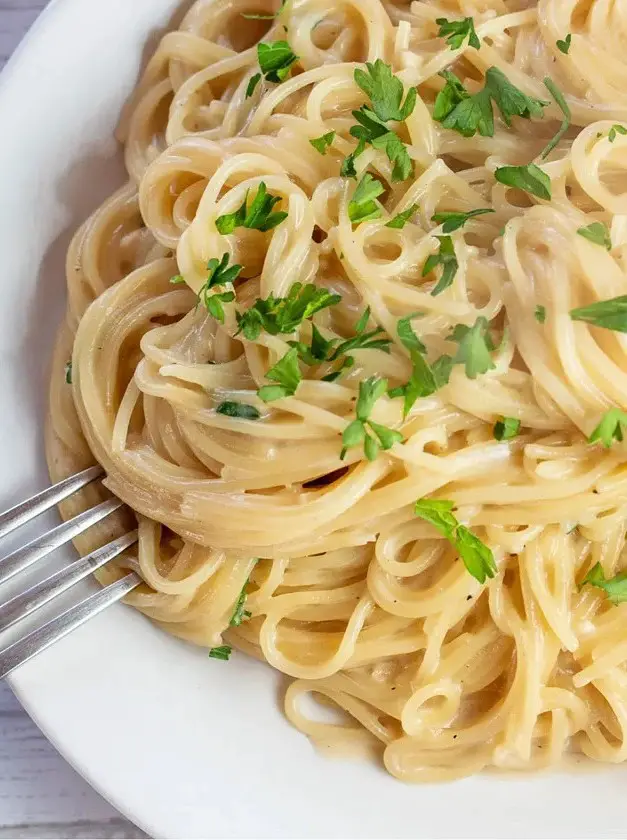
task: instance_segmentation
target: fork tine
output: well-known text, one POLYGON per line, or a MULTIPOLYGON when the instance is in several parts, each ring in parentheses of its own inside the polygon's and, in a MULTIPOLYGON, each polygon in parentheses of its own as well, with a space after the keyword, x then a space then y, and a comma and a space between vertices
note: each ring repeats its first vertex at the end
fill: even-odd
POLYGON ((0 680, 18 667, 73 631, 127 594, 141 582, 140 577, 133 572, 95 593, 51 620, 38 629, 0 650, 0 680))
POLYGON ((53 506, 104 474, 101 467, 96 465, 61 481, 8 510, 0 515, 0 539, 19 527, 53 506))
POLYGON ((137 542, 137 531, 133 531, 113 541, 78 560, 0 605, 0 631, 4 631, 31 614, 111 560, 127 548, 137 542))
POLYGON ((0 560, 0 584, 4 583, 21 571, 27 568, 84 531, 122 506, 123 502, 114 498, 101 503, 97 506, 88 510, 65 522, 0 560))

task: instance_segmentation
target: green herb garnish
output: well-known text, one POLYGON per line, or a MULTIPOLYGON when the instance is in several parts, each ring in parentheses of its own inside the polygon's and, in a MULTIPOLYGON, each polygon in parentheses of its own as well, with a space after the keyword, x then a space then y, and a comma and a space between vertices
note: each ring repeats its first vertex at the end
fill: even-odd
POLYGON ((452 512, 454 508, 454 502, 445 500, 423 499, 416 502, 415 507, 416 515, 426 520, 440 531, 457 550, 470 574, 481 583, 485 582, 486 578, 493 578, 497 570, 493 554, 490 548, 486 545, 465 526, 460 524, 452 512))
POLYGON ((381 206, 375 199, 385 191, 382 183, 366 172, 358 183, 352 198, 349 202, 348 209, 349 220, 354 224, 358 224, 362 222, 378 218, 381 214, 381 206))
POLYGON ((401 433, 370 420, 369 417, 376 401, 387 392, 387 380, 374 376, 360 382, 359 387, 359 393, 356 406, 356 419, 345 428, 342 438, 343 446, 340 457, 343 461, 348 449, 363 444, 365 454, 368 460, 375 460, 380 450, 389 450, 395 443, 403 441, 403 437, 401 433))
POLYGON ((184 278, 181 274, 178 274, 173 276, 169 279, 169 283, 173 285, 183 284, 185 283, 185 279, 184 278))
POLYGON ((462 324, 458 324, 451 333, 450 340, 457 342, 459 346, 457 353, 453 359, 454 364, 464 364, 466 376, 471 380, 495 367, 490 355, 495 348, 489 332, 487 318, 479 316, 472 327, 462 324))
POLYGON ((412 113, 415 107, 417 94, 416 88, 410 88, 402 105, 404 90, 402 82, 393 75, 390 65, 385 64, 381 59, 377 59, 374 64, 366 63, 367 72, 360 69, 355 70, 354 77, 355 81, 371 100, 374 113, 383 123, 391 120, 402 122, 412 113))
POLYGON ((571 123, 571 111, 563 95, 549 77, 545 77, 544 83, 560 109, 564 117, 559 129, 555 135, 549 142, 541 153, 541 158, 545 159, 548 155, 558 144, 568 129, 571 123))
POLYGON ((65 380, 66 384, 72 384, 72 362, 70 359, 65 365, 65 380))
POLYGON ((257 392, 260 399, 266 402, 272 401, 294 395, 302 379, 298 361, 298 354, 296 348, 292 348, 265 374, 266 378, 279 384, 262 386, 257 392))
POLYGON ((614 606, 627 601, 627 573, 623 572, 619 573, 610 579, 606 578, 600 562, 597 562, 588 573, 582 581, 581 586, 587 583, 600 589, 604 590, 609 600, 614 606))
POLYGON ((249 98, 254 92, 259 82, 261 81, 262 75, 261 73, 257 73, 250 77, 247 87, 246 91, 245 98, 249 98))
POLYGON ((577 321, 583 321, 592 325, 620 332, 627 333, 627 295, 603 301, 599 301, 590 305, 570 310, 570 318, 577 321))
POLYGON ((219 216, 215 222, 217 230, 224 235, 232 233, 238 227, 242 227, 266 232, 277 226, 289 215, 285 211, 272 212, 275 205, 281 201, 281 197, 268 194, 266 184, 262 181, 256 194, 250 205, 247 206, 249 191, 247 191, 246 196, 241 206, 233 213, 219 216))
POLYGON ((623 135, 627 135, 627 129, 622 125, 618 124, 614 124, 610 130, 608 134, 608 138, 610 143, 614 142, 618 134, 623 135))
POLYGON ((436 236, 440 243, 438 252, 429 256, 424 265, 422 273, 423 278, 438 266, 442 266, 442 274, 437 284, 431 292, 431 296, 436 296, 442 292, 451 285, 459 267, 454 248, 451 236, 436 236))
POLYGON ((224 645, 216 647, 210 649, 208 654, 210 658, 219 659, 219 660, 228 661, 230 658, 232 650, 231 646, 227 645, 224 645))
POLYGON ((292 65, 298 61, 298 56, 294 54, 288 42, 284 41, 278 41, 270 43, 259 43, 257 46, 257 51, 260 68, 266 80, 270 82, 280 83, 286 79, 290 72, 292 65))
POLYGON ((477 132, 483 136, 494 136, 494 126, 493 103, 496 105, 505 124, 510 128, 512 116, 518 116, 528 119, 542 116, 544 107, 549 103, 528 96, 511 84, 505 75, 497 67, 490 67, 486 73, 484 88, 472 96, 453 73, 445 70, 439 74, 447 81, 444 89, 438 93, 434 105, 433 118, 442 123, 443 127, 456 131, 466 137, 474 136, 477 132))
POLYGON ((545 323, 546 317, 546 310, 545 306, 541 305, 537 305, 534 312, 534 316, 538 322, 542 324, 545 323))
POLYGON ((435 22, 440 28, 438 32, 438 37, 446 38, 446 42, 451 48, 455 50, 460 48, 467 37, 468 39, 468 44, 479 51, 481 44, 475 30, 473 17, 467 17, 461 20, 456 20, 450 21, 445 18, 437 18, 435 22))
POLYGON ((472 218, 486 214, 494 213, 495 211, 490 208, 480 208, 466 212, 440 212, 433 215, 431 219, 432 221, 442 225, 442 229, 443 233, 448 234, 457 230, 472 218))
POLYGON ((506 166, 497 168, 494 174, 497 181, 507 186, 520 189, 545 200, 551 200, 551 181, 548 175, 535 164, 531 163, 523 166, 506 166))
POLYGON ((519 434, 521 423, 520 419, 508 417, 503 417, 496 422, 493 429, 493 433, 496 440, 500 441, 513 439, 519 434))
POLYGON ((237 279, 243 267, 239 265, 229 266, 229 253, 224 253, 221 259, 213 258, 208 261, 207 266, 208 273, 206 282, 201 288, 198 294, 198 300, 203 303, 209 313, 221 323, 224 323, 224 312, 223 303, 232 301, 236 298, 233 291, 211 293, 215 287, 231 285, 237 279))
POLYGON ((254 406, 236 401, 225 401, 217 405, 216 412, 223 415, 236 418, 255 420, 260 418, 260 413, 254 406))
POLYGON ((623 441, 623 433, 627 426, 627 414, 618 408, 614 408, 607 411, 603 416, 600 422, 589 436, 588 441, 592 443, 600 441, 605 448, 610 448, 614 440, 621 442, 623 441))
POLYGON ((612 247, 610 233, 606 225, 600 222, 594 222, 588 226, 579 228, 577 233, 594 244, 604 247, 606 250, 611 251, 612 247))
POLYGON ((419 204, 414 204, 405 210, 400 212, 384 225, 387 227, 395 229, 403 229, 405 225, 418 209, 419 204))
POLYGON ((556 45, 560 51, 564 54, 568 54, 571 44, 572 38, 572 34, 568 33, 564 40, 557 40, 556 45))
POLYGON ((275 297, 272 293, 267 299, 258 299, 247 311, 236 313, 238 328, 236 335, 243 333, 246 339, 254 341, 258 338, 262 329, 272 335, 292 333, 305 320, 310 318, 320 310, 339 303, 341 296, 330 292, 327 289, 310 284, 294 283, 285 298, 275 297))
POLYGON ((309 142, 321 155, 325 155, 327 150, 332 144, 336 134, 335 131, 331 131, 317 138, 310 139, 309 142))

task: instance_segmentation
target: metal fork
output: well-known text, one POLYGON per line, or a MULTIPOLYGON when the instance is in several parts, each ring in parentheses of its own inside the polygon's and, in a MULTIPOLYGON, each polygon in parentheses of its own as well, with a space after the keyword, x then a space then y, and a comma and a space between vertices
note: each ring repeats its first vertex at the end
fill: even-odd
MULTIPOLYGON (((83 512, 28 543, 0 560, 0 634, 25 619, 118 555, 137 541, 137 531, 126 534, 70 564, 8 600, 4 600, 1 593, 4 583, 18 575, 122 506, 123 502, 113 498, 83 512)), ((141 582, 140 577, 132 571, 123 578, 103 588, 4 647, 0 647, 0 679, 83 624, 126 595, 141 582)), ((97 465, 67 478, 0 515, 0 539, 102 476, 104 471, 97 465)))

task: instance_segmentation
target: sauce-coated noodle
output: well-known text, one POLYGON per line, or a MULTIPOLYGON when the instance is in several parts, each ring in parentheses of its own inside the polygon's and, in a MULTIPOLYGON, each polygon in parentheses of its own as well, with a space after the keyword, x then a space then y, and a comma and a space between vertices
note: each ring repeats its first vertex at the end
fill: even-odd
MULTIPOLYGON (((197 0, 176 30, 165 35, 146 68, 122 127, 129 180, 77 232, 67 257, 69 311, 55 350, 47 447, 54 480, 98 461, 107 471, 106 486, 138 514, 139 549, 98 573, 105 583, 136 567, 146 581, 128 601, 175 635, 208 648, 231 643, 294 678, 286 696, 286 714, 294 725, 322 745, 378 747, 388 771, 404 781, 448 780, 486 768, 541 768, 570 751, 613 763, 627 758, 627 604, 613 605, 599 588, 578 585, 597 561, 609 577, 626 566, 627 490, 623 444, 608 449, 586 442, 605 410, 627 407, 627 336, 570 319, 570 309, 624 294, 627 278, 627 135, 611 127, 627 125, 627 3, 594 0, 290 0, 272 21, 241 16, 276 12, 275 0, 197 0), (343 299, 314 316, 325 336, 350 337, 365 306, 392 341, 391 351, 361 348, 337 382, 322 381, 332 364, 306 368, 296 395, 266 404, 255 394, 292 339, 310 341, 311 320, 290 335, 261 332, 255 341, 236 336, 235 313, 272 294, 283 297, 296 281, 328 288, 343 299), (404 421, 402 400, 383 395, 373 411, 377 422, 402 432, 404 440, 370 461, 354 446, 341 461, 342 433, 353 417, 359 382, 377 373, 396 388, 411 376, 410 355, 396 334, 398 319, 419 311, 412 323, 431 359, 457 349, 446 338, 457 324, 491 323, 494 368, 472 380, 457 363, 446 386, 417 401, 404 421), (417 105, 399 130, 414 164, 414 177, 396 182, 385 150, 369 147, 355 162, 384 183, 383 216, 353 227, 346 212, 357 181, 340 176, 341 161, 355 148, 352 111, 368 102, 353 72, 378 58, 390 65, 407 90, 418 87, 417 105), (549 102, 541 120, 515 118, 509 128, 497 117, 494 136, 463 136, 431 118, 447 67, 475 92, 489 67, 497 67, 526 95, 549 102), (434 526, 414 515, 414 501, 431 495, 456 502, 456 514, 494 553, 498 574, 483 585, 468 573, 453 547, 434 526), (434 276, 422 277, 424 263, 437 249, 435 213, 492 207, 451 234, 459 267, 451 287, 433 296, 434 276), (235 211, 263 182, 289 216, 268 232, 240 227, 223 236, 215 218, 235 211), (210 259, 226 254, 244 267, 222 325, 197 302, 210 259), (285 40, 299 58, 280 85, 262 80, 247 98, 249 79, 259 71, 256 42, 285 40), (551 177, 552 200, 545 201, 495 181, 495 168, 534 161, 551 177), (481 47, 451 48, 439 34, 436 19, 472 16, 481 47), (542 81, 549 75, 569 105, 573 123, 545 161, 538 158, 563 117, 542 81), (346 717, 335 723, 309 717, 303 696, 308 694, 346 717), (262 416, 255 420, 219 414, 215 407, 228 400, 252 404, 262 416), (611 252, 576 233, 596 221, 611 233, 611 252), (520 434, 496 441, 492 426, 502 416, 521 420, 520 434), (248 620, 227 626, 246 581, 248 620), (386 220, 417 203, 418 209, 403 228, 386 227, 386 220), (323 156, 308 142, 333 130, 336 138, 323 156), (72 357, 72 384, 65 384, 64 365, 72 357), (568 53, 556 45, 572 34, 568 53)), ((134 524, 128 512, 76 541, 83 553, 134 524)), ((65 518, 96 502, 103 490, 92 488, 61 506, 65 518)))

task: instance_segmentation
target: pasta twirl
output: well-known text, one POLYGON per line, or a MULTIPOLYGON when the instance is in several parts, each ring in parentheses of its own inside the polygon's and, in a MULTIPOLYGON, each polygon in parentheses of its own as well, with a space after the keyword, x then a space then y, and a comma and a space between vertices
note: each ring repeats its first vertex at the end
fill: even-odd
MULTIPOLYGON (((56 480, 97 460, 107 471, 106 487, 135 511, 139 524, 139 548, 97 574, 106 583, 135 567, 146 582, 128 600, 171 633, 210 649, 240 648, 293 678, 284 702, 288 720, 321 746, 373 749, 393 776, 410 781, 449 780, 491 767, 543 768, 574 752, 612 763, 626 758, 627 649, 622 638, 627 606, 613 587, 626 562, 627 494, 621 411, 627 409, 627 337, 589 306, 623 296, 627 279, 627 14, 621 3, 550 0, 340 0, 196 0, 176 30, 165 34, 146 68, 121 131, 129 180, 78 230, 67 256, 68 309, 54 355, 47 443, 51 475, 56 480), (299 289, 318 296, 319 308, 287 327, 281 320, 299 289), (359 74, 376 73, 402 98, 381 101, 359 74), (425 499, 451 502, 436 521, 415 514, 414 503, 425 499), (464 539, 485 559, 485 574, 472 574, 462 560, 464 539), (307 695, 338 714, 334 723, 310 713, 307 695)), ((84 553, 133 524, 127 511, 76 541, 84 553)), ((93 487, 61 508, 65 518, 98 500, 93 487)))

